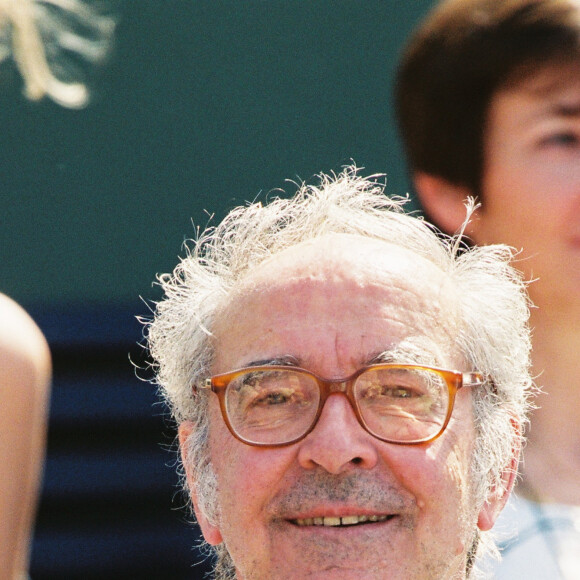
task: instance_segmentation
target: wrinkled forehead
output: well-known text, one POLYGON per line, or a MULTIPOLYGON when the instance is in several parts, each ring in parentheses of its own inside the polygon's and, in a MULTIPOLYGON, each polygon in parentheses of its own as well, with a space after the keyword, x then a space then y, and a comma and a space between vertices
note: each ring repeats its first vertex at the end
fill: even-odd
MULTIPOLYGON (((226 328, 251 316, 276 322, 275 312, 294 308, 298 325, 303 324, 300 315, 308 309, 308 318, 326 321, 337 326, 350 324, 354 329, 358 319, 355 312, 361 317, 377 312, 414 332, 448 338, 456 333, 459 322, 458 307, 459 301, 450 276, 426 257, 391 243, 348 234, 333 234, 295 245, 271 257, 246 273, 223 303, 217 314, 214 329, 217 335, 226 328)), ((294 323, 286 319, 284 323, 289 326, 294 323)))

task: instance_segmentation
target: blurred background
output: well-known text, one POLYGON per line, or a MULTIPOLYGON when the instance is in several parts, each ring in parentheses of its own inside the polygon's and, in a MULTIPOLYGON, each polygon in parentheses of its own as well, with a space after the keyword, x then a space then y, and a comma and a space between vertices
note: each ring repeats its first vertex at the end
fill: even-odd
POLYGON ((295 191, 286 179, 311 181, 318 172, 338 171, 353 160, 367 173, 386 173, 388 195, 405 195, 410 189, 391 111, 391 82, 401 46, 409 32, 433 2, 429 0, 309 0, 115 0, 118 19, 112 56, 89 79, 93 99, 84 110, 65 109, 48 100, 36 103, 25 100, 19 75, 7 65, 0 70, 0 289, 27 308, 47 336, 55 361, 46 469, 33 547, 31 573, 33 580, 119 578, 201 579, 211 563, 197 565, 197 530, 189 524, 175 471, 174 429, 157 399, 154 386, 140 379, 150 375, 133 367, 144 365, 141 327, 135 316, 148 316, 150 304, 161 296, 153 282, 157 274, 173 270, 185 242, 214 215, 217 222, 232 207, 278 188, 295 191))

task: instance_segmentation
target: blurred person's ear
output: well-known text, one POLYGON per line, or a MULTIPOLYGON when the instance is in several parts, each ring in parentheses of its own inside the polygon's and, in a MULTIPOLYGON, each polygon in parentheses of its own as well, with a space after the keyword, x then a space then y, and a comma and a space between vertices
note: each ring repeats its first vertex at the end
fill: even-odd
POLYGON ((180 451, 183 465, 185 469, 188 489, 193 505, 197 522, 207 543, 211 545, 219 545, 222 541, 222 537, 219 529, 207 516, 200 506, 197 493, 197 482, 195 478, 191 458, 188 457, 188 449, 187 441, 195 425, 192 421, 185 421, 179 425, 178 432, 180 451))
MULTIPOLYGON (((413 179, 420 203, 428 219, 444 232, 450 235, 457 233, 462 227, 466 218, 466 199, 474 194, 467 187, 454 184, 441 177, 422 172, 417 172, 413 179)), ((469 233, 469 226, 466 233, 469 233)))

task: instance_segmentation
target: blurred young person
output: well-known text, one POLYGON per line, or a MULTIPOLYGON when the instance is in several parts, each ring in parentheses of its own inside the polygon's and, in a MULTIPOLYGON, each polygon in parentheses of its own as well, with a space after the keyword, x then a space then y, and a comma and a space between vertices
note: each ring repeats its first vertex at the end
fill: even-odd
POLYGON ((450 0, 439 3, 411 37, 400 63, 396 87, 398 121, 417 193, 427 216, 442 229, 451 234, 462 225, 465 198, 476 197, 481 205, 468 231, 475 244, 506 243, 521 250, 517 265, 531 283, 533 343, 533 368, 542 392, 538 395, 521 467, 522 479, 517 488, 517 496, 502 514, 505 539, 502 564, 493 571, 493 578, 578 578, 580 573, 580 279, 580 2, 573 0, 450 0))

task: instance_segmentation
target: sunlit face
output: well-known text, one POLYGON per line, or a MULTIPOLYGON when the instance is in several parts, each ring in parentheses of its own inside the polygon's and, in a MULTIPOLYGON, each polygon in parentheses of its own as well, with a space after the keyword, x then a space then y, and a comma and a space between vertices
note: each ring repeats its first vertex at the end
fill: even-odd
POLYGON ((477 243, 503 242, 523 250, 518 267, 530 278, 539 278, 530 288, 532 298, 540 308, 556 308, 577 304, 580 309, 580 63, 563 69, 541 72, 529 79, 498 93, 492 101, 489 114, 484 152, 485 162, 482 186, 484 204, 479 219, 474 225, 473 237, 477 243))
MULTIPOLYGON (((417 579, 462 578, 465 572, 466 553, 473 541, 478 523, 487 526, 486 509, 475 505, 468 476, 474 433, 470 391, 465 389, 459 391, 451 423, 441 437, 428 445, 402 446, 377 441, 360 426, 346 397, 338 392, 329 397, 315 429, 303 440, 286 447, 269 449, 247 446, 233 437, 223 422, 215 394, 210 397, 210 456, 218 480, 219 523, 214 526, 197 510, 205 539, 212 544, 224 542, 234 561, 240 580, 324 579, 417 579)), ((467 370, 453 343, 457 328, 456 296, 447 276, 427 260, 392 245, 351 236, 331 236, 284 251, 249 273, 221 311, 214 327, 216 356, 212 373, 221 373, 260 362, 289 360, 327 379, 345 377, 387 351, 396 352, 403 362, 421 362, 459 370, 467 370)), ((185 422, 179 430, 182 443, 192 426, 185 422)))

